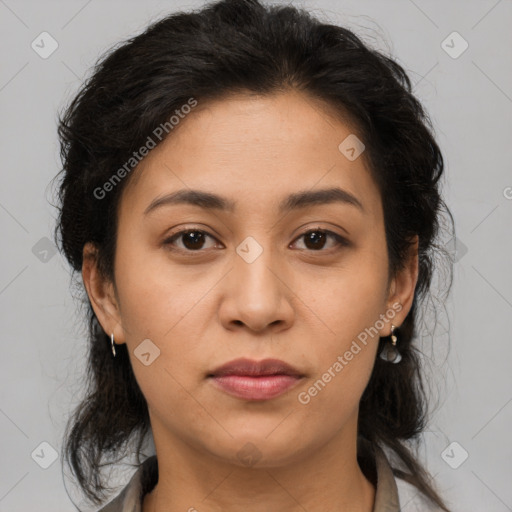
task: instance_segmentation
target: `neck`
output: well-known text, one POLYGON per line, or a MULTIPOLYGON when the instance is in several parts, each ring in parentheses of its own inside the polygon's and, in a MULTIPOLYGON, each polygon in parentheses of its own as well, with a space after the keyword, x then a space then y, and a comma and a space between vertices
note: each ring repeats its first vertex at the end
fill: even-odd
POLYGON ((205 453, 175 439, 162 443, 163 436, 159 436, 163 431, 152 425, 158 462, 159 479, 153 490, 144 497, 142 512, 232 512, 249 509, 253 512, 266 512, 270 510, 279 510, 283 512, 318 512, 326 510, 350 510, 356 512, 373 512, 375 489, 362 472, 357 461, 356 438, 356 420, 350 429, 345 429, 324 445, 315 447, 307 455, 296 456, 287 464, 244 467, 205 453))

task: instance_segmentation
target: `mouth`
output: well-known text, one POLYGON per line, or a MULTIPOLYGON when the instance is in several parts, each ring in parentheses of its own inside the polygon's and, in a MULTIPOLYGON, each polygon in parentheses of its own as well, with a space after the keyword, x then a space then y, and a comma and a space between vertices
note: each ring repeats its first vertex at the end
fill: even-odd
POLYGON ((304 377, 302 373, 287 363, 276 359, 268 359, 256 361, 243 358, 235 360, 223 365, 207 375, 208 379, 220 390, 239 399, 255 401, 269 400, 283 394, 298 384, 304 377))

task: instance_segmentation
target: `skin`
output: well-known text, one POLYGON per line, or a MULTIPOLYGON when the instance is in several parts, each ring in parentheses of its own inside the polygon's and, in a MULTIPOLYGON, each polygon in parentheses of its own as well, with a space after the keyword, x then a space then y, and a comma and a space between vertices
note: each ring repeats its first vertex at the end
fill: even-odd
POLYGON ((350 125, 332 116, 321 102, 295 91, 271 96, 238 95, 197 106, 139 165, 120 198, 114 284, 98 274, 92 244, 84 246, 83 280, 96 315, 107 334, 114 333, 116 343, 127 343, 135 375, 148 404, 160 475, 158 485, 144 498, 143 511, 302 511, 345 510, 371 512, 376 490, 363 474, 355 458, 359 401, 372 372, 379 337, 391 334, 390 320, 306 406, 297 401, 298 394, 310 388, 347 350, 358 335, 398 303, 403 306, 391 322, 400 327, 412 304, 418 274, 417 238, 403 271, 390 278, 381 197, 362 156, 350 162, 337 147, 352 132, 350 125), (271 400, 252 402, 230 396, 217 389, 205 376, 218 366, 240 356, 258 360, 270 357, 282 359, 306 374, 296 387, 271 400), (236 202, 235 213, 206 210, 192 204, 167 205, 145 216, 143 212, 153 199, 185 187, 219 194, 236 202), (365 213, 345 203, 319 204, 280 215, 276 210, 280 200, 294 192, 339 186, 359 198, 365 213), (177 231, 193 228, 208 232, 202 243, 189 244, 180 236, 173 245, 189 253, 173 251, 164 242, 177 231), (302 234, 317 227, 343 236, 351 245, 339 247, 330 235, 314 247, 302 234), (147 367, 133 354, 139 343, 148 338, 160 349, 160 355, 147 367), (248 264, 235 250, 250 235, 264 249, 260 257, 248 264), (236 457, 240 450, 250 441, 261 458, 252 466, 236 457))

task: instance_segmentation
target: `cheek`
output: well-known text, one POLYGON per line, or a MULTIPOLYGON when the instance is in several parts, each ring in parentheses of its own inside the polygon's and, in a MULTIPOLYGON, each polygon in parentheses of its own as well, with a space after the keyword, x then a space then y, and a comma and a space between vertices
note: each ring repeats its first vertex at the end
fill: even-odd
POLYGON ((360 308, 355 311, 346 311, 339 314, 335 327, 338 336, 320 338, 310 359, 315 361, 316 372, 297 393, 297 401, 304 414, 304 426, 308 425, 327 437, 344 425, 357 413, 361 397, 369 381, 373 369, 379 338, 377 334, 373 337, 367 334, 374 321, 374 316, 370 310, 360 308))
MULTIPOLYGON (((377 250, 355 251, 336 267, 317 269, 306 272, 296 273, 296 278, 292 289, 301 300, 296 303, 299 310, 296 317, 302 322, 304 318, 308 319, 309 328, 316 330, 315 338, 321 342, 324 354, 332 360, 334 354, 342 353, 361 333, 375 325, 380 314, 384 313, 386 306, 387 270, 387 262, 377 250)), ((378 341, 372 330, 370 339, 378 341)))
POLYGON ((327 422, 331 425, 338 424, 358 407, 359 401, 371 375, 379 341, 380 315, 385 312, 385 295, 387 282, 386 263, 377 251, 368 251, 364 254, 358 253, 357 261, 350 262, 325 277, 325 279, 308 282, 303 277, 300 296, 303 301, 315 314, 312 318, 317 331, 312 337, 315 341, 309 356, 317 372, 302 390, 303 394, 298 401, 307 408, 333 411, 327 422))
MULTIPOLYGON (((205 294, 215 283, 215 276, 206 274, 197 265, 185 270, 177 265, 170 263, 163 249, 142 250, 143 248, 127 250, 124 257, 120 258, 116 269, 116 278, 121 299, 121 310, 123 326, 127 333, 127 339, 132 343, 147 338, 154 339, 156 344, 162 344, 165 340, 172 339, 173 335, 183 329, 183 325, 201 309, 201 302, 205 294)), ((190 333, 191 339, 194 333, 192 329, 190 333)))
POLYGON ((339 345, 339 349, 331 352, 322 351, 322 364, 319 365, 319 369, 298 392, 297 400, 302 406, 332 411, 334 422, 339 422, 339 418, 345 414, 350 414, 357 406, 370 377, 375 359, 376 345, 371 343, 366 344, 356 339, 350 341, 342 340, 339 345))

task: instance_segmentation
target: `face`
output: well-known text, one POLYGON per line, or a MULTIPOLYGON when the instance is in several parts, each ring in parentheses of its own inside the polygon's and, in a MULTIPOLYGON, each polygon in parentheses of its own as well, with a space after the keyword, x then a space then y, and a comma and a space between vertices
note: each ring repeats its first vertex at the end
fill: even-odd
MULTIPOLYGON (((381 197, 362 156, 349 160, 337 146, 354 132, 348 124, 330 117, 320 103, 297 92, 265 97, 237 96, 197 106, 162 144, 153 149, 139 166, 120 199, 114 285, 95 279, 95 267, 84 261, 84 280, 98 318, 107 333, 114 332, 116 343, 126 343, 136 378, 148 404, 155 444, 181 443, 221 460, 243 463, 243 453, 254 450, 264 467, 292 463, 356 428, 358 405, 373 368, 379 336, 389 336, 392 324, 400 326, 411 306, 416 279, 415 257, 404 272, 390 280, 381 197), (258 361, 269 358, 281 360, 296 369, 301 378, 267 378, 262 396, 253 391, 241 397, 221 387, 222 380, 209 377, 217 367, 240 357, 258 361), (223 201, 156 201, 176 192, 193 190, 219 196, 223 201), (327 188, 337 191, 314 196, 327 188)), ((253 385, 239 379, 234 385, 239 393, 253 385)))

